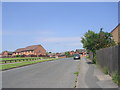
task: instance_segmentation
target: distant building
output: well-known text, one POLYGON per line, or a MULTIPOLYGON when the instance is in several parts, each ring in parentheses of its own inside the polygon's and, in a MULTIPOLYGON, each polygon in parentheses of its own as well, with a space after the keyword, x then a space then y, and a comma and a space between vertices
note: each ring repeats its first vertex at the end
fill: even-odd
POLYGON ((75 53, 77 54, 81 54, 82 56, 86 56, 87 52, 85 49, 76 49, 75 53))
POLYGON ((47 56, 50 57, 55 57, 55 53, 48 53, 47 56))
POLYGON ((7 51, 3 51, 0 55, 0 57, 11 57, 13 53, 14 52, 7 51))
POLYGON ((111 32, 111 33, 113 37, 112 37, 116 44, 120 43, 120 24, 116 26, 111 32))
POLYGON ((40 45, 31 45, 33 46, 28 46, 25 48, 20 48, 16 50, 14 51, 16 52, 13 52, 12 56, 20 55, 27 56, 41 56, 46 55, 46 50, 40 45))
POLYGON ((76 53, 74 51, 70 51, 70 55, 74 55, 76 53))
POLYGON ((57 58, 66 58, 65 54, 63 53, 48 53, 47 55, 48 57, 57 58))
POLYGON ((78 54, 82 54, 87 51, 84 49, 76 49, 75 53, 78 54))

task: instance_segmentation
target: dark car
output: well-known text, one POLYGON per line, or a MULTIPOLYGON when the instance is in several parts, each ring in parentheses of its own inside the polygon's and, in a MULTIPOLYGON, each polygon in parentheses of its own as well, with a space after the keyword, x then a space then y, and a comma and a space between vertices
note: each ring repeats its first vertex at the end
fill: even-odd
POLYGON ((78 54, 74 54, 73 58, 75 59, 73 60, 80 59, 80 55, 78 54))

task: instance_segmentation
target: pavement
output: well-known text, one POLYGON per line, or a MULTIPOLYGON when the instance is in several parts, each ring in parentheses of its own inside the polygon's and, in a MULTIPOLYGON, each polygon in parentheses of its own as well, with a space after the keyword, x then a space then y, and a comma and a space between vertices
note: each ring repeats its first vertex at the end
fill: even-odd
POLYGON ((74 59, 72 58, 64 58, 62 59, 61 59, 53 61, 45 62, 31 65, 18 68, 15 68, 10 70, 2 71, 2 88, 74 88, 75 85, 76 75, 73 73, 78 71, 79 61, 72 60, 74 59))
POLYGON ((93 63, 88 59, 87 59, 84 57, 82 57, 80 61, 80 67, 79 71, 80 73, 78 77, 78 81, 76 85, 76 88, 118 88, 118 86, 113 82, 111 77, 109 75, 105 75, 95 64, 91 64, 93 63))

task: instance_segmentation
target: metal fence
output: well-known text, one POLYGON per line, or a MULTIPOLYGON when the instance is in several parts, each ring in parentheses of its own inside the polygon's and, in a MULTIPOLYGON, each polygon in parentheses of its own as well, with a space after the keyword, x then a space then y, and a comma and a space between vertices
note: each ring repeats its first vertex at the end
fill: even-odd
POLYGON ((120 46, 115 46, 107 48, 106 48, 96 51, 96 59, 97 61, 95 62, 103 68, 107 68, 110 75, 111 74, 115 72, 118 72, 120 75, 120 70, 119 72, 120 68, 120 46))

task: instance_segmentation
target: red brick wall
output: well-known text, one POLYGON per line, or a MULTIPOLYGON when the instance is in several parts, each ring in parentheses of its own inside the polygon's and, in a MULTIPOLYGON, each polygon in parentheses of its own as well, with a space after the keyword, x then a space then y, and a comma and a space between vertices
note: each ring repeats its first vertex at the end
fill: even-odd
POLYGON ((2 53, 3 57, 5 55, 8 55, 8 52, 6 51, 2 53))
POLYGON ((46 51, 43 47, 39 46, 34 50, 34 53, 36 53, 36 55, 46 55, 46 51))
POLYGON ((114 29, 111 33, 113 37, 112 37, 114 40, 116 44, 120 42, 120 24, 118 27, 114 29))

